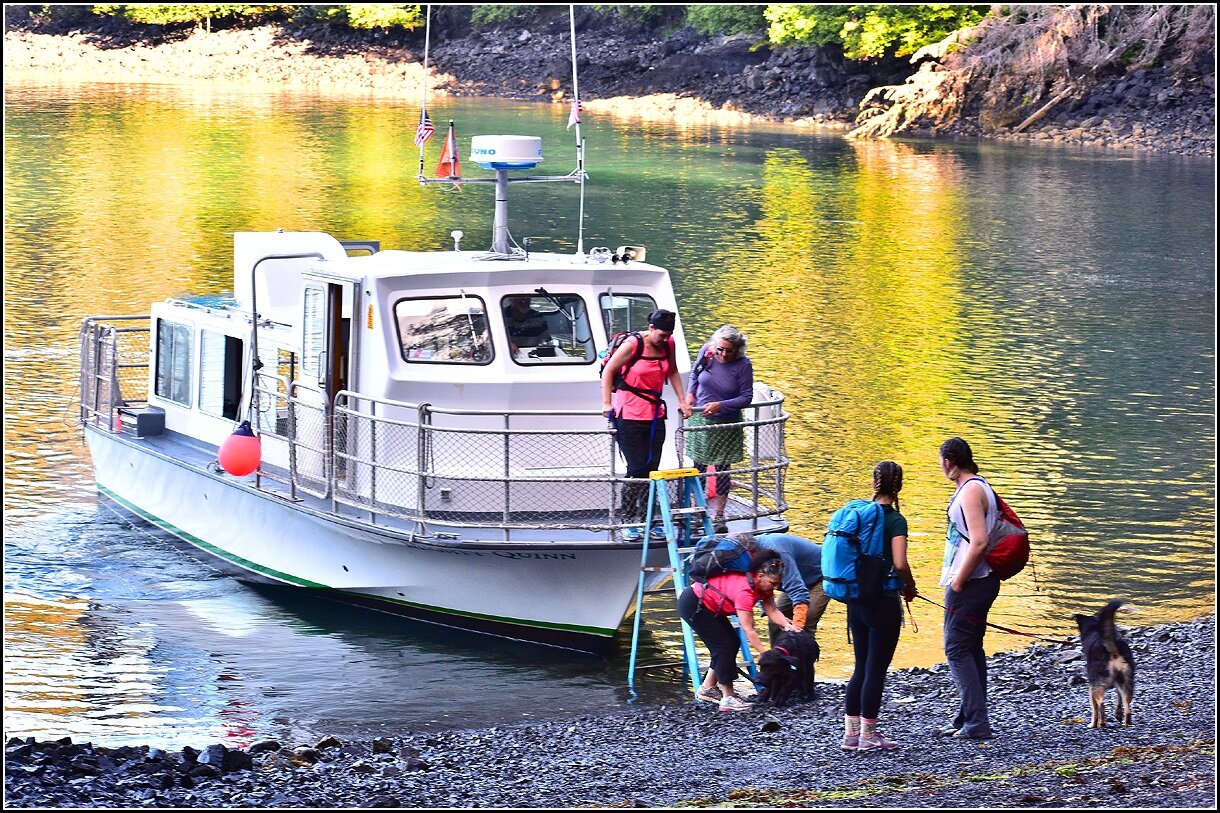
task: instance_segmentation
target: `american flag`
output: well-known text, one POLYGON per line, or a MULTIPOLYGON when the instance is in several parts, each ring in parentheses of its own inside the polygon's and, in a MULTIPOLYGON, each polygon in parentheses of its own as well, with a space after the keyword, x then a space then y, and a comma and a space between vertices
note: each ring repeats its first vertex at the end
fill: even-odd
POLYGON ((573 125, 581 123, 581 113, 583 110, 583 106, 578 99, 572 102, 571 110, 566 129, 570 129, 573 125))
POLYGON ((415 133, 414 142, 417 147, 423 147, 427 140, 431 138, 434 133, 434 127, 432 121, 424 109, 421 113, 420 120, 415 133))

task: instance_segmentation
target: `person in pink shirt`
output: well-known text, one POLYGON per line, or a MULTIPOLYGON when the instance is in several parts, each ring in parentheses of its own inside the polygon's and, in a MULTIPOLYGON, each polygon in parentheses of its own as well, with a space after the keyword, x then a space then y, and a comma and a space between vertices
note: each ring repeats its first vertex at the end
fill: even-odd
POLYGON ((740 639, 729 618, 736 615, 750 645, 761 656, 764 650, 754 625, 753 607, 760 602, 765 615, 784 629, 797 630, 796 626, 777 609, 773 592, 783 579, 784 564, 777 551, 759 548, 747 573, 729 572, 711 576, 706 583, 697 582, 687 587, 679 597, 678 608, 680 617, 687 622, 708 648, 711 662, 701 686, 696 693, 697 701, 718 702, 720 711, 750 711, 753 707, 735 695, 734 680, 737 673, 737 655, 740 639))
MULTIPOLYGON (((691 416, 675 361, 672 334, 676 326, 676 314, 660 308, 649 315, 649 330, 623 342, 604 367, 602 380, 603 412, 615 425, 617 441, 627 467, 626 478, 643 479, 659 467, 666 432, 663 388, 668 381, 677 396, 678 409, 685 418, 691 416)), ((642 521, 646 510, 647 484, 636 482, 624 487, 622 496, 623 514, 628 521, 642 521)))

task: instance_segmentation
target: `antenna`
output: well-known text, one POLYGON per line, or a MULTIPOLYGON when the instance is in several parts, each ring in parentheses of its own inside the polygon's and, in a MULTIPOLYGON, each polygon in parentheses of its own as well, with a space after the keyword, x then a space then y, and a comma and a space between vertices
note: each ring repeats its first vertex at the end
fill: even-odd
POLYGON ((570 117, 574 122, 576 128, 575 137, 577 157, 577 168, 575 172, 578 176, 580 185, 578 222, 577 255, 583 257, 583 234, 585 187, 586 174, 584 168, 584 141, 581 136, 581 105, 578 84, 576 42, 576 34, 574 16, 574 5, 569 5, 571 44, 571 58, 573 77, 573 109, 570 117))

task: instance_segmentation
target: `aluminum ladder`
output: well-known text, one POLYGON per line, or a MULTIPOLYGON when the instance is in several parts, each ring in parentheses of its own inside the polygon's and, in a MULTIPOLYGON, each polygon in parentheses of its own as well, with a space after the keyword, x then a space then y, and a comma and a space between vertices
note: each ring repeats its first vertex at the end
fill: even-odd
MULTIPOLYGON (((648 504, 644 526, 644 538, 641 549, 641 565, 637 589, 628 677, 628 690, 631 697, 635 697, 634 683, 646 577, 651 573, 671 573, 675 604, 687 586, 681 551, 693 547, 692 521, 682 523, 680 541, 675 516, 700 517, 703 525, 703 540, 715 536, 712 521, 709 515, 700 472, 695 467, 650 472, 648 504), (647 565, 655 507, 660 509, 661 526, 664 530, 669 564, 661 567, 647 565), (671 507, 668 483, 678 479, 679 509, 671 507)), ((702 680, 693 631, 685 620, 679 619, 683 631, 684 664, 691 681, 692 692, 697 692, 702 680)), ((752 680, 756 680, 757 672, 745 632, 734 615, 729 620, 738 631, 742 653, 752 680)))

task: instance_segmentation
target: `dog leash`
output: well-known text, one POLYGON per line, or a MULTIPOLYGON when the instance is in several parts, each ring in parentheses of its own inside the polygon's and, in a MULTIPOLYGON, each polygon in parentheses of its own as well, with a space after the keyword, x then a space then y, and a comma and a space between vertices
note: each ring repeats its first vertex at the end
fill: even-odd
MULTIPOLYGON (((1058 644, 1068 644, 1072 643, 1069 639, 1052 638, 1018 630, 982 620, 978 618, 947 607, 917 593, 915 597, 923 600, 935 606, 966 619, 1010 634, 1019 635, 1035 639, 1058 644)), ((908 600, 907 606, 910 613, 910 604, 908 600)))
POLYGON ((904 601, 911 628, 913 634, 918 634, 919 628, 912 611, 911 604, 911 600, 904 597, 904 601))

